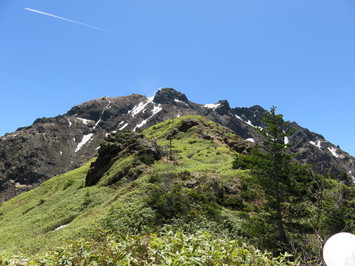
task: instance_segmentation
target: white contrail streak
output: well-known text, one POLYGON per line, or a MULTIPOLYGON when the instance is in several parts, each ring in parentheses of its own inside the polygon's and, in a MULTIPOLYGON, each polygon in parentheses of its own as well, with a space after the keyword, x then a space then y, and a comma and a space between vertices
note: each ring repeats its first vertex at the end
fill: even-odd
POLYGON ((65 18, 51 14, 44 12, 29 8, 25 8, 26 10, 37 13, 48 16, 52 17, 69 22, 70 22, 81 25, 87 27, 102 31, 108 32, 107 30, 94 26, 80 22, 73 20, 65 18))

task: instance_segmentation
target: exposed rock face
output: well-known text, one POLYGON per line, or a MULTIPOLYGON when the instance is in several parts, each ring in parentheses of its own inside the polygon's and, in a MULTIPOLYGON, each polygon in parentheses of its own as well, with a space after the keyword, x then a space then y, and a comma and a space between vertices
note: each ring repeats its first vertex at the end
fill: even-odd
MULTIPOLYGON (((16 132, 8 134, 0 138, 0 202, 10 198, 32 188, 54 176, 75 168, 97 155, 100 144, 106 135, 112 131, 128 129, 135 131, 141 130, 163 121, 188 114, 196 114, 204 116, 230 129, 245 140, 259 144, 263 144, 263 139, 255 128, 262 127, 261 118, 265 110, 259 106, 255 106, 248 108, 231 108, 226 100, 220 101, 215 104, 203 105, 191 102, 185 95, 170 88, 159 90, 153 98, 135 94, 129 96, 112 98, 105 97, 86 102, 74 107, 66 114, 52 118, 45 118, 37 119, 31 126, 18 129, 16 132)), ((292 125, 296 130, 287 140, 294 144, 293 151, 299 153, 298 160, 303 163, 314 163, 320 173, 331 173, 335 175, 345 172, 351 179, 355 172, 355 161, 353 157, 327 141, 320 135, 292 123, 292 125)))
MULTIPOLYGON (((118 131, 120 132, 115 132, 106 137, 100 147, 99 152, 98 158, 92 163, 86 178, 85 186, 89 186, 94 185, 100 180, 103 175, 112 165, 117 158, 123 158, 130 155, 134 154, 138 156, 138 158, 151 158, 154 160, 160 160, 162 156, 159 148, 152 140, 148 139, 142 134, 130 131, 118 131)), ((123 176, 129 172, 129 168, 126 168, 127 173, 123 174, 123 176)), ((111 180, 112 183, 119 181, 117 180, 111 180)), ((151 163, 151 161, 147 161, 143 163, 151 163)))
POLYGON ((188 103, 189 102, 185 94, 183 94, 175 90, 170 88, 166 88, 166 89, 159 90, 154 97, 153 101, 156 103, 161 104, 173 104, 176 102, 188 103))

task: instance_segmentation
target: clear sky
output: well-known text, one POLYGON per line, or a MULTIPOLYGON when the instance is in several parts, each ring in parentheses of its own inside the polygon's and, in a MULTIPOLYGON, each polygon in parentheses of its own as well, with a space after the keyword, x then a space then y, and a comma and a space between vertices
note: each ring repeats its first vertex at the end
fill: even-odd
POLYGON ((134 93, 152 96, 159 87, 172 87, 186 94, 191 101, 204 104, 216 102, 221 99, 228 99, 232 107, 249 107, 257 104, 267 109, 274 105, 278 107, 277 112, 284 114, 285 119, 296 122, 312 131, 322 134, 325 138, 355 156, 354 95, 355 91, 355 1, 351 0, 157 0, 15 0, 0 0, 0 86, 1 90, 0 119, 0 135, 14 131, 19 127, 30 125, 37 117, 50 117, 65 113, 73 106, 88 100, 105 96, 125 96, 134 93))

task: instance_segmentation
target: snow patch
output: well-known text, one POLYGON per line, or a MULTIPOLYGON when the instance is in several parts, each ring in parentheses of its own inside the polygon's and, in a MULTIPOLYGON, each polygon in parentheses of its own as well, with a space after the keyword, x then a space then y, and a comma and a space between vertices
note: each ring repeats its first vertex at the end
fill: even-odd
POLYGON ((132 117, 133 117, 142 111, 146 109, 144 108, 151 102, 149 99, 148 101, 139 103, 137 106, 133 107, 134 108, 130 111, 128 112, 131 113, 132 117))
POLYGON ((163 109, 159 103, 158 105, 154 105, 152 112, 152 115, 146 119, 144 120, 140 123, 136 125, 136 127, 132 130, 135 131, 136 131, 136 129, 141 127, 145 124, 146 124, 149 119, 151 119, 151 118, 162 110, 163 110, 163 109))
POLYGON ((253 138, 249 138, 245 140, 251 142, 255 143, 255 142, 253 138))
POLYGON ((107 105, 103 110, 101 114, 101 116, 97 122, 95 124, 93 128, 93 129, 97 129, 96 128, 101 121, 102 117, 106 110, 110 109, 111 108, 110 103, 111 105, 111 101, 109 101, 107 105))
POLYGON ((328 147, 328 149, 332 154, 334 157, 339 158, 340 156, 341 155, 337 154, 337 150, 336 149, 332 147, 328 147))
POLYGON ((123 122, 125 121, 122 121, 117 125, 119 126, 125 123, 123 122))
POLYGON ((204 107, 207 108, 215 110, 217 108, 222 104, 218 103, 216 104, 205 104, 204 107))
POLYGON ((132 130, 134 131, 138 130, 136 129, 141 127, 145 124, 146 124, 149 118, 145 120, 144 120, 140 123, 136 125, 136 127, 132 130))
POLYGON ((247 122, 245 120, 244 122, 254 128, 259 128, 257 129, 263 130, 263 128, 262 127, 253 125, 249 119, 247 122))
POLYGON ((152 111, 152 116, 151 117, 155 115, 161 111, 163 109, 159 103, 156 107, 155 105, 152 111))
POLYGON ((109 101, 108 104, 105 109, 102 113, 103 114, 105 110, 110 109, 111 108, 110 103, 111 105, 111 101, 109 101))
POLYGON ((174 99, 175 102, 185 104, 183 105, 189 106, 187 103, 177 99, 174 99))
POLYGON ((309 141, 309 143, 319 148, 320 150, 321 148, 321 141, 317 140, 319 141, 313 142, 315 141, 309 141))
POLYGON ((75 152, 78 152, 83 146, 84 145, 91 140, 92 136, 94 135, 93 133, 89 133, 89 134, 83 136, 83 137, 80 143, 78 144, 76 149, 75 152))
POLYGON ((289 142, 289 140, 287 136, 284 136, 284 144, 288 144, 289 142))
POLYGON ((263 128, 259 126, 254 126, 251 122, 250 120, 246 121, 241 118, 240 116, 236 115, 235 115, 237 119, 238 119, 242 121, 250 126, 251 126, 255 128, 259 128, 259 129, 263 130, 263 128))
POLYGON ((102 117, 100 117, 99 120, 98 120, 93 128, 94 130, 97 126, 101 121, 102 117))
POLYGON ((128 126, 128 123, 125 123, 121 128, 120 126, 119 130, 122 130, 128 126))
POLYGON ((255 127, 251 122, 249 119, 247 122, 245 120, 244 122, 253 127, 255 127))
POLYGON ((60 153, 61 157, 63 153, 61 150, 60 153))
MULTIPOLYGON (((152 115, 138 124, 136 126, 133 130, 134 131, 136 131, 137 128, 142 127, 145 123, 146 125, 147 121, 162 110, 161 104, 156 104, 153 102, 154 96, 152 97, 148 97, 146 101, 142 102, 141 101, 138 105, 134 106, 132 110, 128 112, 133 117, 140 113, 141 112, 145 112, 146 110, 146 106, 150 103, 151 103, 155 106, 153 106, 152 115)), ((128 123, 127 123, 123 125, 119 130, 121 130, 128 126, 128 123)), ((120 124, 121 125, 122 121, 120 124)))
POLYGON ((91 120, 80 118, 76 118, 82 121, 86 126, 91 120))
POLYGON ((72 123, 69 118, 68 120, 67 118, 68 124, 69 122, 69 127, 71 127, 72 123))
MULTIPOLYGON (((161 106, 160 104, 156 105, 153 100, 154 98, 154 96, 150 97, 147 97, 147 100, 143 102, 141 102, 136 106, 134 106, 132 110, 127 113, 130 113, 134 118, 134 116, 143 111, 144 112, 146 111, 145 107, 150 103, 154 104, 153 114, 155 112, 154 109, 156 110, 156 108, 162 108, 159 106, 161 106)), ((157 111, 156 112, 156 113, 160 111, 161 110, 157 111)), ((148 117, 147 121, 149 119, 148 117)))
POLYGON ((235 115, 237 119, 238 119, 244 122, 244 121, 240 116, 236 115, 235 115))

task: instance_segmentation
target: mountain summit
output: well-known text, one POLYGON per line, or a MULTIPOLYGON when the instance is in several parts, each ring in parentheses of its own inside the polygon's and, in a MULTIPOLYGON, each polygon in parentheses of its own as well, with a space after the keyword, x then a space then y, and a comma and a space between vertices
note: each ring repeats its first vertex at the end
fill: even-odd
MULTIPOLYGON (((65 114, 50 118, 39 118, 30 126, 20 128, 15 132, 0 137, 0 201, 4 201, 33 188, 52 177, 78 167, 97 155, 100 144, 110 132, 127 129, 135 131, 140 131, 161 122, 190 114, 203 116, 231 130, 245 140, 262 145, 264 140, 255 128, 262 127, 261 119, 265 111, 261 106, 231 108, 227 100, 218 101, 213 104, 200 104, 189 101, 186 95, 171 88, 164 88, 157 91, 154 97, 147 97, 143 95, 136 94, 120 97, 104 97, 86 102, 75 106, 65 114)), ((355 172, 355 162, 354 158, 336 146, 326 141, 322 135, 308 131, 294 122, 290 124, 295 130, 291 136, 285 140, 293 144, 293 151, 298 153, 297 160, 303 163, 310 163, 315 164, 316 170, 321 173, 330 173, 339 178, 352 180, 355 172)))
POLYGON ((156 103, 163 104, 173 104, 176 102, 182 102, 188 104, 189 102, 185 94, 179 92, 171 88, 164 88, 166 89, 162 89, 158 90, 154 97, 153 101, 156 103))

